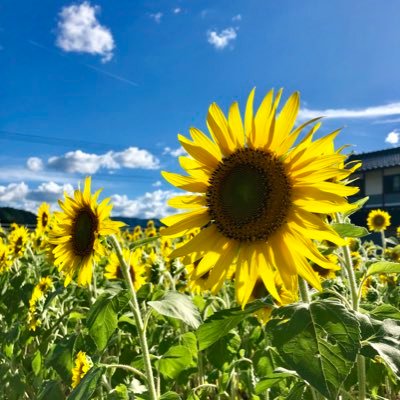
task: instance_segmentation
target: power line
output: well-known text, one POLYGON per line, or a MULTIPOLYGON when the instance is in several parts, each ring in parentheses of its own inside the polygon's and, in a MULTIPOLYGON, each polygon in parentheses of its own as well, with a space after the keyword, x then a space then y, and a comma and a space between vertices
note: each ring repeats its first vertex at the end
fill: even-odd
MULTIPOLYGON (((8 130, 0 129, 0 140, 19 141, 25 142, 51 145, 65 147, 79 147, 83 148, 85 147, 103 149, 109 149, 107 150, 118 148, 122 149, 128 147, 123 145, 103 143, 99 142, 78 140, 51 136, 53 137, 34 134, 29 134, 18 132, 8 130)), ((157 150, 154 147, 150 150, 157 150)))

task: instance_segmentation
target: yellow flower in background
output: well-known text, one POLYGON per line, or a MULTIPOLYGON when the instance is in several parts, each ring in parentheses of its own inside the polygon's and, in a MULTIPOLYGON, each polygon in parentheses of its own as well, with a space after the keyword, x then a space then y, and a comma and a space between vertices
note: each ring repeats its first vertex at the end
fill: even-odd
POLYGON ((339 259, 338 259, 337 255, 331 253, 327 255, 327 259, 332 262, 335 266, 335 268, 330 269, 322 268, 316 264, 312 264, 312 267, 314 271, 316 271, 322 280, 336 279, 336 271, 341 268, 340 267, 339 259))
POLYGON ((75 359, 75 364, 72 370, 72 385, 71 383, 72 388, 75 388, 80 382, 86 374, 90 369, 92 365, 92 363, 88 356, 87 356, 85 352, 81 351, 79 351, 75 359))
POLYGON ((195 278, 209 272, 213 287, 220 285, 226 278, 231 265, 236 264, 235 282, 238 302, 243 305, 247 303, 257 282, 260 278, 271 295, 280 302, 281 298, 276 286, 274 276, 278 272, 287 290, 297 291, 297 276, 301 276, 317 289, 321 289, 320 278, 310 265, 309 260, 326 269, 336 269, 335 265, 319 252, 313 240, 328 240, 341 246, 345 243, 319 215, 348 211, 354 207, 348 203, 346 197, 356 193, 358 188, 346 186, 340 181, 350 176, 351 170, 340 168, 347 157, 334 149, 334 139, 339 131, 315 140, 314 135, 321 124, 315 124, 301 141, 294 145, 303 129, 316 120, 309 121, 294 129, 300 104, 298 92, 291 95, 279 114, 277 110, 282 91, 275 96, 272 90, 267 94, 257 112, 253 112, 254 89, 248 98, 243 125, 238 103, 233 103, 226 118, 215 102, 210 106, 207 118, 207 125, 212 138, 195 128, 190 129, 192 141, 178 134, 181 144, 191 157, 179 157, 180 164, 189 175, 163 172, 165 179, 175 186, 193 194, 172 198, 168 205, 180 209, 189 209, 186 213, 171 216, 161 220, 167 227, 162 230, 162 235, 173 237, 183 236, 195 228, 202 229, 193 239, 172 252, 171 258, 190 256, 191 263, 200 259, 195 278))
POLYGON ((1 238, 0 239, 0 274, 2 274, 9 270, 11 268, 12 262, 10 253, 9 248, 5 243, 4 244, 1 238))
POLYGON ((376 210, 372 210, 368 215, 367 220, 368 228, 370 231, 379 232, 386 230, 387 227, 390 226, 390 221, 391 217, 389 213, 388 212, 378 209, 376 210))
POLYGON ((396 232, 397 238, 400 238, 400 225, 398 228, 397 226, 396 232))
MULTIPOLYGON (((145 265, 142 262, 141 255, 142 257, 142 249, 136 249, 133 253, 129 250, 124 248, 123 251, 123 257, 130 267, 130 273, 133 284, 136 291, 146 282, 146 277, 144 276, 146 271, 145 265)), ((112 253, 106 266, 104 275, 107 279, 111 280, 118 279, 123 279, 122 269, 120 263, 116 254, 112 253)))
POLYGON ((109 203, 109 199, 104 199, 100 204, 96 203, 101 190, 98 190, 95 194, 91 195, 91 177, 86 177, 83 191, 75 190, 73 198, 65 195, 65 201, 58 201, 63 212, 55 212, 54 226, 50 233, 50 243, 56 245, 53 251, 55 258, 54 264, 65 274, 65 286, 69 285, 76 272, 78 275, 77 284, 84 287, 92 281, 93 264, 106 254, 104 247, 100 240, 102 236, 118 233, 120 227, 124 225, 122 222, 112 221, 110 215, 112 207, 109 203))
POLYGON ((12 256, 16 258, 21 257, 24 255, 28 241, 29 237, 29 232, 26 227, 15 225, 17 224, 12 224, 13 228, 8 237, 9 246, 9 250, 12 256))
POLYGON ((37 231, 43 233, 47 231, 48 229, 51 217, 50 206, 49 204, 44 202, 45 203, 42 203, 38 210, 37 221, 37 231))
POLYGON ((352 251, 354 252, 351 252, 351 256, 354 270, 355 269, 360 269, 364 262, 364 260, 360 253, 356 251, 352 251))

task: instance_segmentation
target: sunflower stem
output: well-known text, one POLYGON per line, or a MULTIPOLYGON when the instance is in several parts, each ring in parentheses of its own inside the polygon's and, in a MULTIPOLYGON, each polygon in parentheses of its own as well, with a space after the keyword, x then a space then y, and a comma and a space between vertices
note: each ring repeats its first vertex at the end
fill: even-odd
POLYGON ((301 277, 299 275, 299 286, 300 296, 303 302, 308 303, 312 302, 311 301, 310 295, 308 290, 306 281, 301 277))
POLYGON ((386 247, 386 243, 384 230, 382 229, 380 232, 381 235, 382 247, 383 254, 381 255, 383 256, 385 255, 386 247))
POLYGON ((133 312, 139 335, 139 340, 142 351, 142 353, 147 380, 147 384, 151 400, 157 400, 158 397, 156 392, 153 374, 147 340, 145 332, 143 320, 141 314, 139 305, 129 269, 129 266, 124 259, 121 247, 116 237, 112 235, 110 239, 120 263, 123 275, 128 287, 128 289, 131 295, 130 305, 133 312))
MULTIPOLYGON (((299 276, 298 278, 299 280, 299 288, 301 300, 306 303, 310 303, 311 299, 308 288, 307 283, 303 278, 299 276)), ((313 400, 318 400, 319 396, 316 390, 310 385, 310 390, 313 400)))
MULTIPOLYGON (((353 310, 357 312, 359 311, 359 290, 357 286, 356 278, 352 260, 351 253, 349 245, 342 246, 344 262, 344 267, 347 271, 349 286, 351 297, 353 310)), ((359 389, 358 396, 358 400, 365 400, 366 396, 366 381, 365 358, 361 354, 357 354, 357 368, 359 389)), ((338 218, 338 222, 343 222, 343 217, 339 213, 338 218)))

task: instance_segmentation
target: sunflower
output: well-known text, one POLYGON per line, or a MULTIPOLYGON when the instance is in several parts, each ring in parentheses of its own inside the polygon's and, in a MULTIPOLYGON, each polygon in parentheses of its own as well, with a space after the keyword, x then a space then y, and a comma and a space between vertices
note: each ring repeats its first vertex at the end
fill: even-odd
POLYGON ((60 271, 65 272, 65 280, 64 285, 67 286, 71 281, 77 271, 78 273, 78 285, 85 286, 91 282, 92 276, 93 264, 105 255, 105 249, 100 240, 102 236, 112 234, 118 233, 119 228, 124 225, 122 222, 112 221, 109 216, 113 205, 108 205, 109 199, 105 199, 99 204, 96 202, 101 190, 92 195, 91 192, 91 177, 86 177, 83 191, 76 190, 74 194, 74 198, 65 195, 65 201, 59 201, 59 204, 63 211, 55 213, 54 225, 50 233, 49 243, 56 245, 53 251, 55 259, 54 263, 60 271))
POLYGON ((390 220, 391 216, 388 212, 378 209, 376 210, 372 210, 368 215, 367 220, 368 228, 370 231, 379 232, 386 230, 387 227, 390 226, 390 220))
POLYGON ((21 257, 24 255, 28 241, 29 237, 29 231, 25 227, 14 224, 13 229, 10 233, 8 237, 9 245, 9 250, 12 256, 16 258, 21 257))
POLYGON ((80 382, 90 369, 92 365, 92 363, 90 359, 86 354, 85 352, 81 351, 79 351, 75 359, 75 364, 72 370, 72 385, 71 383, 72 388, 75 388, 80 382))
MULTIPOLYGON (((133 252, 127 249, 123 249, 123 257, 130 267, 130 273, 133 285, 136 291, 145 283, 146 279, 144 275, 146 269, 144 264, 142 263, 141 258, 142 253, 141 249, 137 249, 133 252)), ((123 279, 122 269, 120 263, 116 254, 112 253, 110 257, 109 261, 105 269, 105 277, 110 280, 119 279, 123 279)))
POLYGON ((47 231, 51 217, 50 209, 50 205, 49 204, 44 202, 45 203, 42 203, 38 210, 37 223, 37 231, 41 233, 43 233, 47 231))
POLYGON ((10 252, 8 246, 4 243, 3 242, 1 238, 0 239, 0 274, 4 273, 10 269, 12 264, 12 261, 10 257, 10 252))
POLYGON ((189 256, 191 263, 201 258, 195 273, 200 277, 210 270, 210 279, 215 286, 224 281, 231 265, 236 264, 236 294, 239 304, 246 305, 257 281, 260 277, 269 293, 279 301, 280 297, 274 279, 275 272, 279 272, 286 289, 293 291, 297 289, 297 275, 301 276, 317 289, 321 289, 320 278, 310 265, 309 260, 326 269, 338 268, 319 252, 313 240, 328 240, 340 246, 345 243, 325 221, 324 215, 355 209, 347 201, 346 197, 354 194, 360 189, 344 185, 343 180, 348 177, 353 169, 340 168, 346 157, 340 150, 335 151, 333 142, 338 130, 314 141, 314 135, 321 123, 316 123, 300 142, 294 145, 305 127, 317 121, 311 120, 294 129, 299 107, 299 93, 293 93, 277 116, 277 109, 282 90, 278 92, 275 98, 272 90, 267 94, 257 112, 253 113, 254 89, 248 99, 243 123, 237 102, 231 106, 227 119, 215 102, 210 106, 207 118, 207 124, 211 138, 198 129, 190 128, 191 140, 178 135, 181 144, 191 157, 179 157, 180 164, 189 175, 163 172, 163 177, 173 185, 193 194, 174 197, 169 202, 170 206, 191 211, 166 217, 162 221, 167 227, 162 230, 163 236, 176 237, 189 233, 193 228, 202 229, 193 239, 173 252, 170 257, 189 256))

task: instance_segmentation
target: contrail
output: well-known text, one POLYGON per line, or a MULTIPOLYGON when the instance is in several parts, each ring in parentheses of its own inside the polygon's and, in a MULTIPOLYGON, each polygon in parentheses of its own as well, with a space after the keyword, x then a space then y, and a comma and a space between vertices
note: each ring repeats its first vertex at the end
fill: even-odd
MULTIPOLYGON (((67 59, 85 67, 93 70, 104 75, 124 83, 137 87, 139 86, 139 84, 135 82, 123 77, 106 71, 92 65, 84 63, 78 61, 74 61, 69 58, 67 58, 67 59)), ((57 51, 50 49, 39 43, 32 40, 28 40, 28 43, 34 46, 51 53, 57 55, 61 57, 66 57, 65 55, 57 51)))

